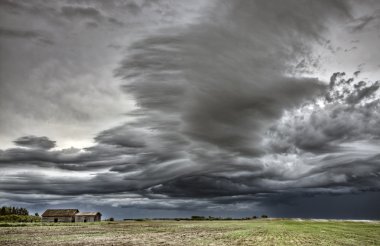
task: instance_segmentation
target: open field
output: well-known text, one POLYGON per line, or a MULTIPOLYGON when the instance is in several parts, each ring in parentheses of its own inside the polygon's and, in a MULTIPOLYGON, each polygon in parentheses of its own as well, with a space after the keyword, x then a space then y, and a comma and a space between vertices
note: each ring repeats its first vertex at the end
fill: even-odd
POLYGON ((137 221, 115 222, 52 224, 31 223, 27 224, 0 224, 0 245, 356 245, 380 245, 380 222, 319 221, 275 220, 252 220, 242 221, 137 221))

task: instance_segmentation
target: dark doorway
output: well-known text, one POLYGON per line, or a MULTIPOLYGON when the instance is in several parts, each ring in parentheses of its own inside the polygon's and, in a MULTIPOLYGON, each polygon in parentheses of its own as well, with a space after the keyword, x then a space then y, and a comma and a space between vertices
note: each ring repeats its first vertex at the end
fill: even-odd
POLYGON ((58 218, 54 218, 54 223, 57 223, 58 222, 58 218))
POLYGON ((84 218, 84 222, 87 222, 86 218, 85 220, 84 218))

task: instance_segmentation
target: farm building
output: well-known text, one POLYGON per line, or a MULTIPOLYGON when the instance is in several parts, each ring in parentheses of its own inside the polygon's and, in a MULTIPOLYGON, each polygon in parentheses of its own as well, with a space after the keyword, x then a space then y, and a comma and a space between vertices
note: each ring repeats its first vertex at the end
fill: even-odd
POLYGON ((77 209, 47 209, 42 215, 42 222, 92 222, 101 221, 101 213, 99 212, 82 212, 82 213, 77 209))
POLYGON ((75 214, 76 214, 80 211, 77 209, 47 209, 42 215, 42 222, 75 222, 75 214))
POLYGON ((78 222, 92 222, 101 221, 101 213, 97 212, 80 212, 76 214, 75 215, 75 221, 78 222))

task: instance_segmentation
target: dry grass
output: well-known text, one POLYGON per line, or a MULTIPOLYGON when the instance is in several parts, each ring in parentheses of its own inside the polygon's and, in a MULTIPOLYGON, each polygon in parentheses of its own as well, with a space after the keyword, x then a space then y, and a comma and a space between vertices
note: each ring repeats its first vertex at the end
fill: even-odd
POLYGON ((219 245, 349 245, 380 245, 380 222, 372 222, 310 221, 277 220, 252 220, 248 221, 149 221, 137 222, 133 221, 123 222, 80 223, 56 224, 45 224, 37 223, 24 226, 10 226, 0 227, 0 245, 219 245))

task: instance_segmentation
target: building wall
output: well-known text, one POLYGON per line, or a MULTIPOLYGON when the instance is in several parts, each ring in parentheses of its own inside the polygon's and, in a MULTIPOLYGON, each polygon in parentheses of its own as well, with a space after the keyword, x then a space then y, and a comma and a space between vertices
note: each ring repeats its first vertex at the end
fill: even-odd
POLYGON ((76 218, 72 217, 42 217, 42 222, 50 222, 54 223, 55 221, 56 218, 57 220, 57 222, 72 222, 76 221, 74 219, 76 218))
POLYGON ((88 215, 86 216, 82 215, 84 216, 75 216, 75 222, 93 222, 100 221, 101 219, 101 217, 99 215, 95 216, 88 215))
POLYGON ((95 218, 95 221, 101 221, 101 215, 97 215, 95 218))

